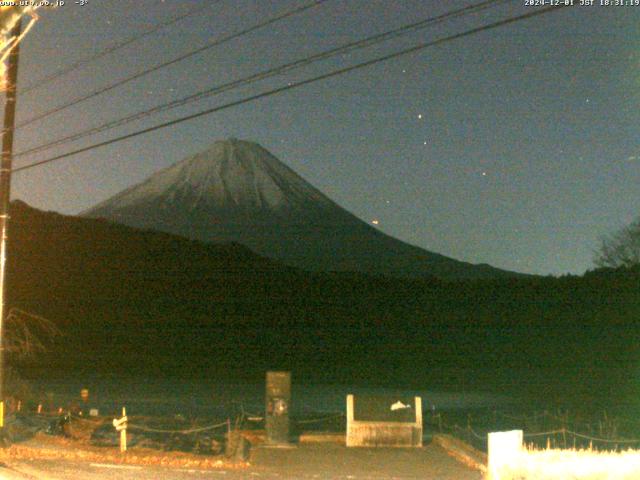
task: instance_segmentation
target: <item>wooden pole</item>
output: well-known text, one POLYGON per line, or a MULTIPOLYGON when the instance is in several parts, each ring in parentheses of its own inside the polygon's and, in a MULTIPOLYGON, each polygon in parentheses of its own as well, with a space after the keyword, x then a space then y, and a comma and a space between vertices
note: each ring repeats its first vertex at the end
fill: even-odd
MULTIPOLYGON (((4 337, 3 330, 6 311, 6 284, 5 280, 6 274, 7 227, 8 223, 14 134, 17 91, 17 85, 19 50, 19 43, 15 43, 8 58, 6 89, 6 97, 4 115, 4 128, 2 142, 2 149, 0 165, 0 405, 4 406, 5 395, 4 386, 5 373, 4 368, 4 337)), ((22 30, 22 23, 20 18, 11 30, 10 35, 14 38, 19 38, 22 30)), ((0 420, 0 427, 4 428, 4 411, 0 420)))

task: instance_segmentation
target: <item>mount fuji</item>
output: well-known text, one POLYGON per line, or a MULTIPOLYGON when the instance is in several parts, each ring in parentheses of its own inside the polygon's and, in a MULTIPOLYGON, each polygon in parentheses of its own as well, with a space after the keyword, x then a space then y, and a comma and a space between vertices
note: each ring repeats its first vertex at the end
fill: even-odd
POLYGON ((408 244, 382 233, 335 203, 258 144, 234 139, 215 142, 210 149, 187 158, 153 175, 146 180, 83 212, 82 216, 100 218, 135 227, 167 232, 206 242, 237 242, 264 256, 279 260, 289 265, 312 271, 349 271, 403 277, 435 276, 443 279, 488 278, 519 275, 483 264, 477 265, 459 261, 408 244))

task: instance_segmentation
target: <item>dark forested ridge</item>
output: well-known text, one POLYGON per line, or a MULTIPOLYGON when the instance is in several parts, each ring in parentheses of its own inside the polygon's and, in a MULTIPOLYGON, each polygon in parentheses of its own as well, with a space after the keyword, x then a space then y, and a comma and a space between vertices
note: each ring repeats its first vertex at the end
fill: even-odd
POLYGON ((450 282, 429 278, 411 280, 346 273, 309 273, 260 257, 238 244, 209 245, 167 234, 133 229, 99 220, 71 217, 33 209, 20 202, 12 203, 8 264, 9 304, 54 320, 66 334, 57 340, 48 355, 25 366, 30 375, 86 375, 92 372, 162 376, 173 375, 228 379, 259 379, 267 368, 291 368, 299 381, 484 389, 531 393, 547 398, 566 396, 584 399, 615 398, 625 402, 640 393, 640 273, 639 269, 597 270, 581 276, 520 278, 450 282))

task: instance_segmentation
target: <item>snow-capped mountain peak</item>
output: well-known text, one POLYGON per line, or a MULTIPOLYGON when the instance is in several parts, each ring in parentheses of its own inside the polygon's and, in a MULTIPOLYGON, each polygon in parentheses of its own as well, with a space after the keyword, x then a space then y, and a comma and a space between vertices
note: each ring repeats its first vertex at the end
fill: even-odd
POLYGON ((146 180, 101 203, 82 215, 92 217, 100 217, 135 227, 163 231, 206 242, 237 242, 262 255, 280 260, 290 265, 310 270, 352 271, 410 277, 432 275, 447 278, 466 278, 491 277, 510 274, 487 266, 464 263, 408 244, 384 234, 336 204, 258 144, 234 139, 216 142, 210 149, 187 158, 153 175, 146 180))
POLYGON ((273 211, 294 209, 308 203, 333 204, 330 200, 257 143, 232 139, 215 142, 210 149, 187 158, 153 175, 142 183, 126 190, 92 209, 88 213, 105 209, 112 210, 129 207, 142 203, 162 203, 165 207, 178 203, 186 209, 226 208, 248 210, 268 210, 273 211))

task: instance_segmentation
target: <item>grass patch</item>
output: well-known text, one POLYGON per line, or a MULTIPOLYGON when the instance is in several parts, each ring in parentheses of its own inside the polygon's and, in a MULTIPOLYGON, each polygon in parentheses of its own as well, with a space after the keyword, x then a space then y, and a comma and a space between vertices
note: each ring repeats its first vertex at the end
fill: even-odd
POLYGON ((629 450, 618 452, 585 449, 581 450, 537 449, 529 447, 524 449, 520 455, 514 459, 513 464, 501 470, 499 480, 561 480, 565 479, 580 480, 637 480, 640 476, 640 450, 629 450))

